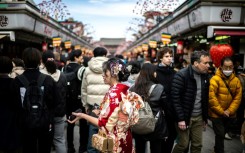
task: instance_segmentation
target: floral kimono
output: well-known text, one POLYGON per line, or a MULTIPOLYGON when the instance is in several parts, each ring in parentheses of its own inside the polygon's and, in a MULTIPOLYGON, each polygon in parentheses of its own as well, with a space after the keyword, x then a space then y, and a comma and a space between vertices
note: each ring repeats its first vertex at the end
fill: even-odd
POLYGON ((113 153, 132 153, 134 152, 132 140, 132 135, 129 127, 137 122, 139 117, 138 114, 138 109, 142 107, 142 100, 140 97, 136 96, 130 92, 130 94, 128 94, 128 86, 120 83, 110 87, 109 91, 106 94, 101 104, 100 109, 101 110, 98 123, 100 128, 104 131, 103 132, 107 133, 107 136, 112 138, 114 141, 113 153), (132 98, 134 98, 139 98, 136 100, 132 98))

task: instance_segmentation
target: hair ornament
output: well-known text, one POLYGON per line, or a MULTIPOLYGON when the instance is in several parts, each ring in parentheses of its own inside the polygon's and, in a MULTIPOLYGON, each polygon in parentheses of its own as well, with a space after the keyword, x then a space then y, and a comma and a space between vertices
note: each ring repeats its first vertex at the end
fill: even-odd
POLYGON ((116 62, 111 62, 110 64, 111 74, 112 76, 116 76, 120 73, 119 72, 125 73, 123 72, 125 68, 123 64, 120 64, 118 60, 116 62))
POLYGON ((54 61, 54 58, 47 58, 47 61, 54 61))

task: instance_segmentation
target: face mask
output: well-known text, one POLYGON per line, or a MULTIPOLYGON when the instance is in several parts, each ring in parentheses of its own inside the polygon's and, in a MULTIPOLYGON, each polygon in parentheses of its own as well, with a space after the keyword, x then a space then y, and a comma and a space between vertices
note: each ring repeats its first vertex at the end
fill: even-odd
POLYGON ((231 70, 223 70, 224 75, 226 76, 230 76, 231 75, 233 71, 231 70))

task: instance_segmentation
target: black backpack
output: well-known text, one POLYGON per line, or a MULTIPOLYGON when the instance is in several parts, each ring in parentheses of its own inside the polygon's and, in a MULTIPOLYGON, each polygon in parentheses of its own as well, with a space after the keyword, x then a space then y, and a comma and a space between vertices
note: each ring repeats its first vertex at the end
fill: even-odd
POLYGON ((82 78, 85 68, 86 67, 79 66, 81 65, 77 66, 74 70, 71 66, 68 65, 64 67, 63 71, 66 77, 67 83, 67 99, 70 100, 75 101, 79 99, 81 99, 81 84, 82 78), (78 77, 79 79, 78 75, 81 75, 79 80, 78 77), (81 69, 81 73, 80 71, 80 68, 82 68, 84 69, 81 69))
POLYGON ((17 77, 24 86, 26 89, 24 96, 23 102, 24 116, 24 125, 29 128, 33 129, 34 128, 44 128, 49 126, 49 114, 48 109, 43 99, 44 92, 43 83, 46 77, 46 75, 42 74, 39 76, 37 81, 35 80, 29 82, 27 78, 22 74, 23 75, 21 75, 17 77))

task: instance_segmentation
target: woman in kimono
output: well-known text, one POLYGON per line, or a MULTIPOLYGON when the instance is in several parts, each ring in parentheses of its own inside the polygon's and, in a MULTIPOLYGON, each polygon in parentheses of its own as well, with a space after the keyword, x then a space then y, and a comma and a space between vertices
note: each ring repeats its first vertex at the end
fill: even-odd
POLYGON ((99 115, 99 118, 92 117, 84 113, 72 113, 77 117, 72 121, 67 122, 73 123, 80 119, 85 119, 91 123, 99 127, 101 131, 107 134, 107 137, 113 138, 114 145, 113 149, 113 153, 122 153, 120 152, 128 153, 132 153, 134 152, 132 140, 132 135, 129 127, 137 122, 138 118, 137 111, 141 106, 142 98, 138 97, 140 99, 135 100, 128 100, 128 99, 137 97, 132 93, 128 94, 128 86, 124 84, 121 84, 121 81, 127 81, 130 73, 126 68, 125 64, 120 60, 113 58, 103 63, 103 78, 105 83, 110 85, 109 91, 106 94, 100 106, 99 110, 94 111, 94 113, 99 115), (129 104, 130 101, 135 104, 129 104))

